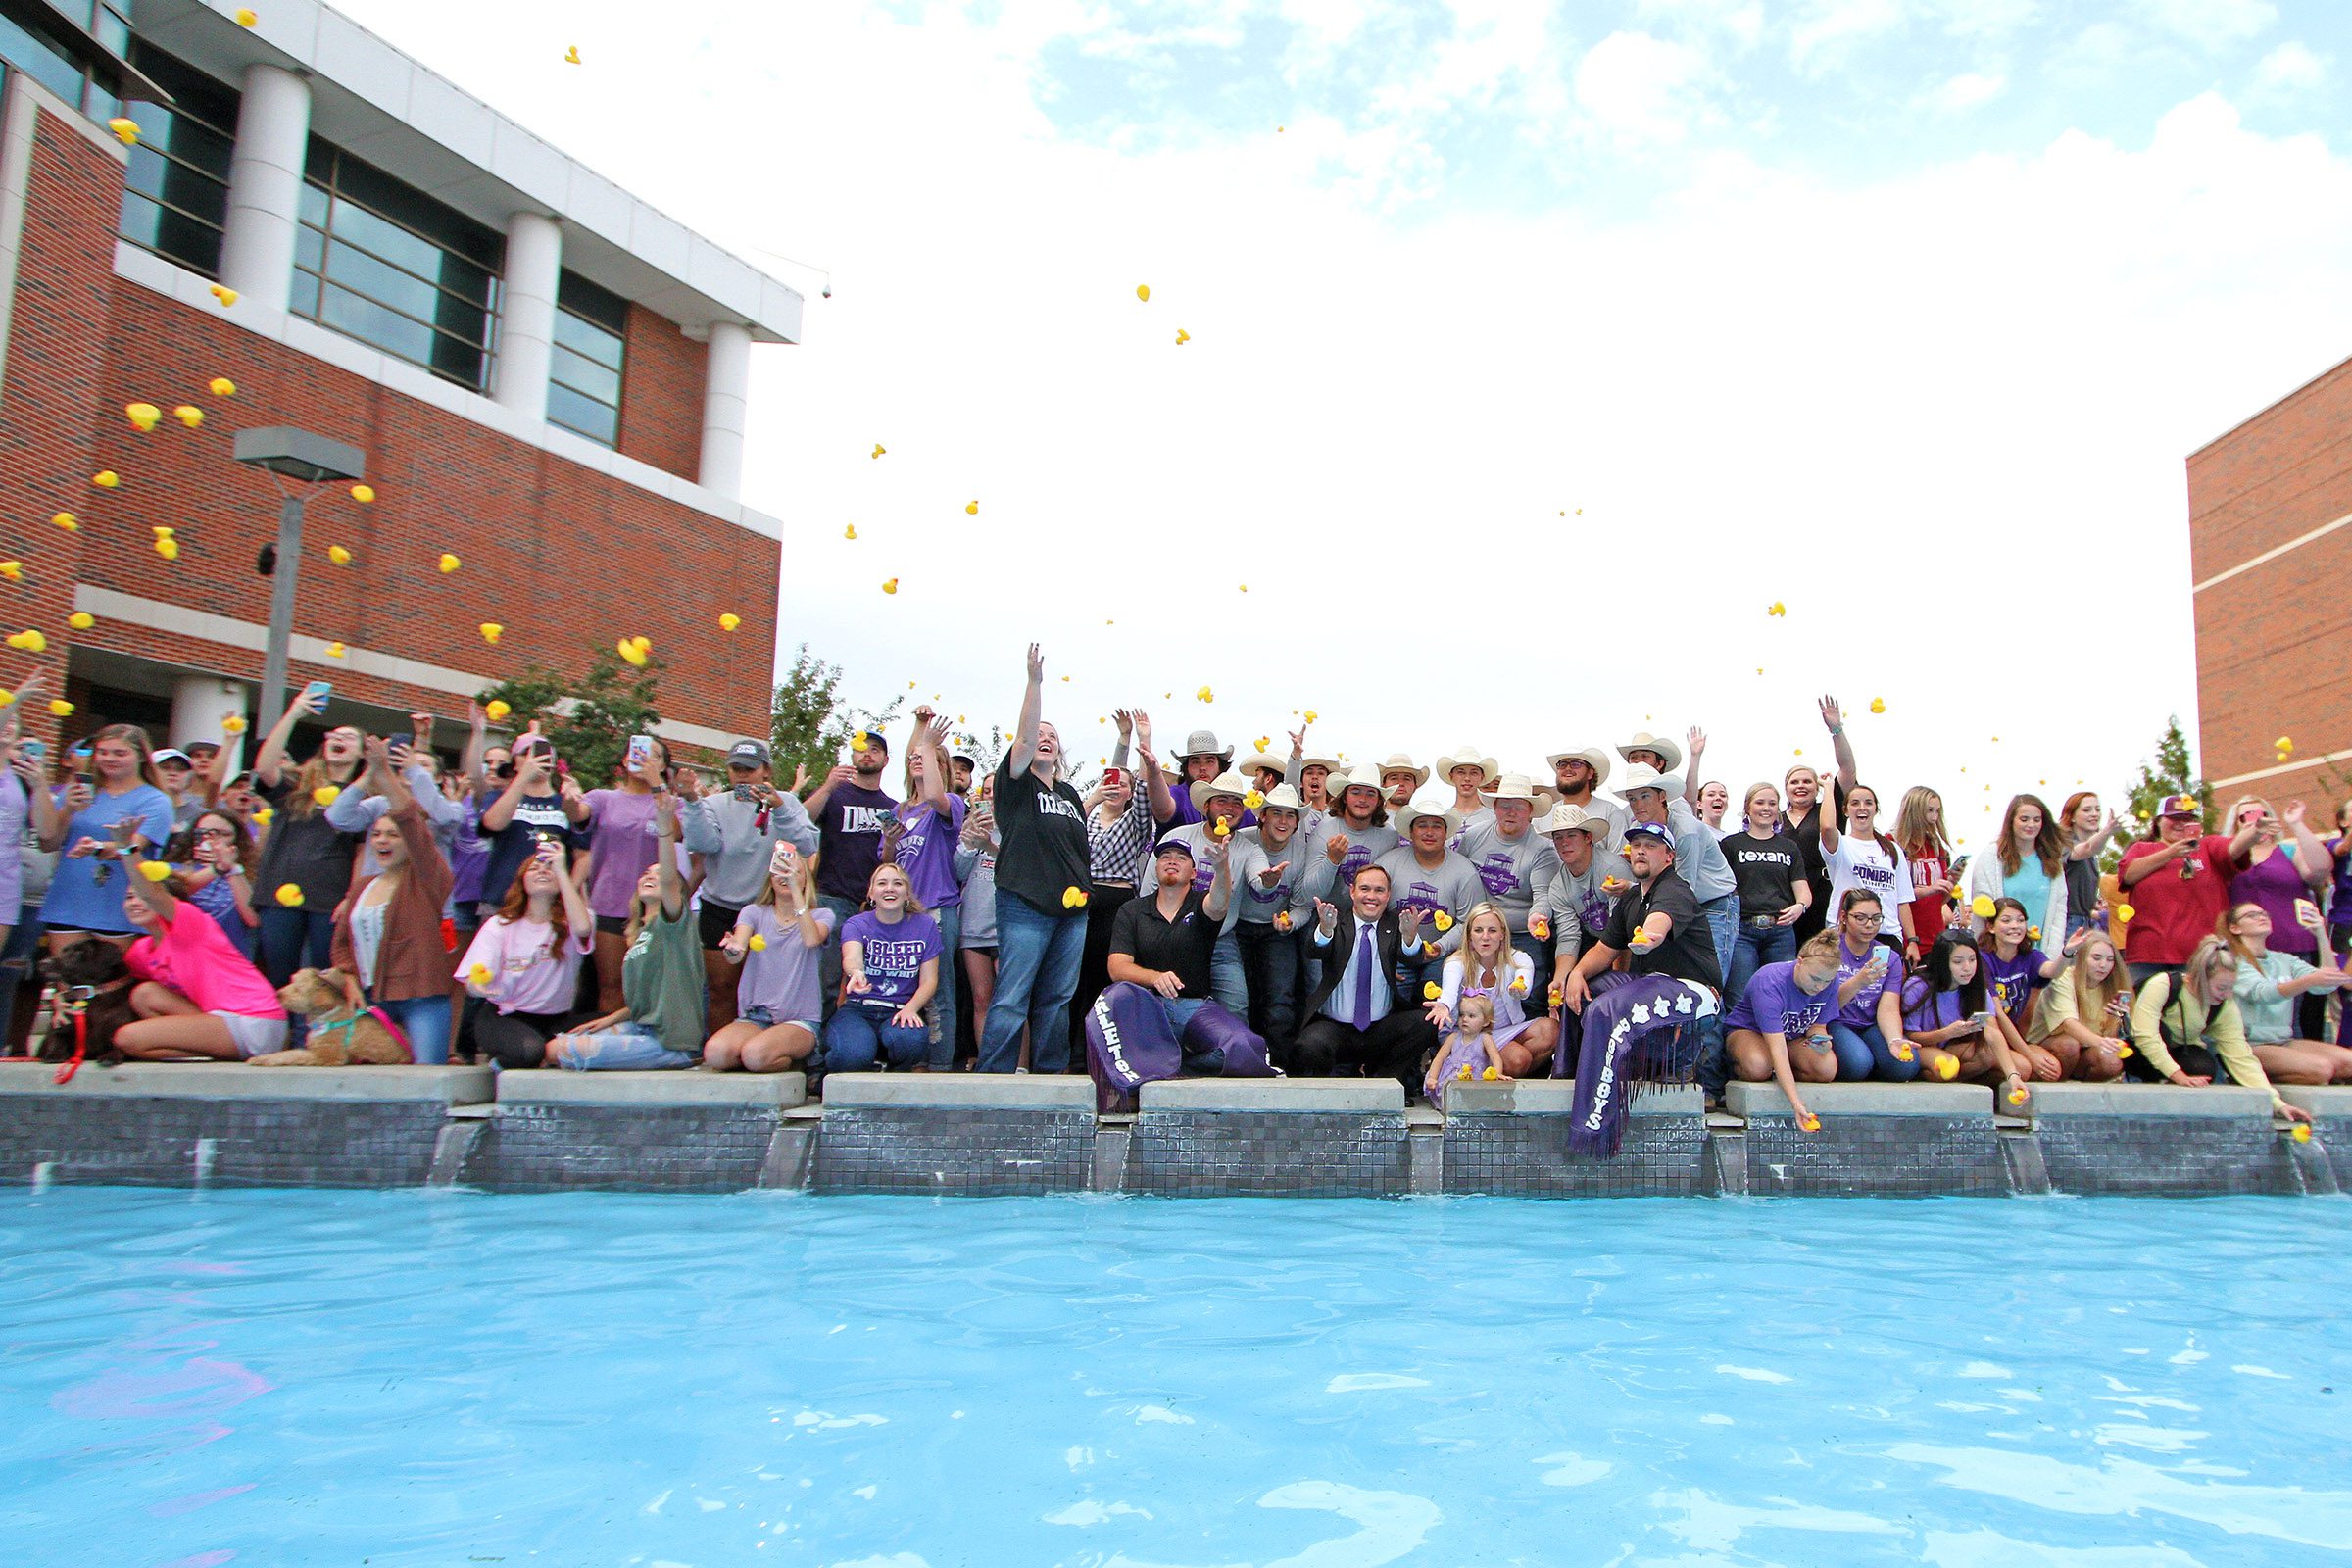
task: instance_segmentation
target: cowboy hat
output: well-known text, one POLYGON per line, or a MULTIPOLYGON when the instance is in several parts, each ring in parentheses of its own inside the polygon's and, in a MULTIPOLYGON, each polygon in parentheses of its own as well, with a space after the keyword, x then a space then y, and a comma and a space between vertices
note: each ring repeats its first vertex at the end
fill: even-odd
POLYGON ((1233 756, 1234 748, 1228 747, 1220 751, 1215 734, 1210 730, 1203 729, 1191 732, 1188 736, 1183 749, 1176 755, 1179 763, 1193 757, 1201 756, 1215 756, 1224 763, 1229 764, 1233 756))
POLYGON ((1686 783, 1680 775, 1660 772, 1644 763, 1633 763, 1628 766, 1627 772, 1619 784, 1617 793, 1622 797, 1639 790, 1659 790, 1671 798, 1681 796, 1686 783))
POLYGON ((1460 812, 1450 809, 1437 811, 1422 808, 1409 802, 1396 811, 1393 819, 1393 824, 1400 834, 1408 835, 1417 821, 1427 818, 1442 818, 1446 824, 1448 836, 1459 831, 1462 826, 1460 812))
POLYGON ((1548 801, 1557 798, 1552 791, 1539 790, 1526 775, 1515 773, 1502 773, 1494 782, 1494 787, 1481 792, 1481 798, 1490 805, 1502 801, 1521 801, 1532 805, 1544 804, 1548 809, 1548 801))
POLYGON ((1414 779, 1414 788, 1417 789, 1429 781, 1432 772, 1429 768, 1416 766, 1409 755, 1400 752, 1392 754, 1378 765, 1378 771, 1383 775, 1399 771, 1410 773, 1414 779))
POLYGON ((1331 774, 1345 776, 1348 770, 1346 763, 1329 756, 1303 756, 1298 761, 1301 777, 1306 769, 1316 766, 1322 766, 1331 774))
POLYGON ((1257 810, 1261 817, 1267 811, 1281 809, 1303 815, 1304 808, 1297 792, 1287 783, 1282 783, 1265 792, 1257 810))
POLYGON ((1617 748, 1620 757, 1630 759, 1630 753, 1636 750, 1646 750, 1654 753, 1662 759, 1665 770, 1670 772, 1680 767, 1683 760, 1682 749, 1671 739, 1653 736, 1646 732, 1641 732, 1617 748))
POLYGON ((1561 763, 1570 760, 1584 760, 1592 768, 1595 776, 1595 784, 1605 783, 1611 772, 1612 762, 1605 751, 1596 746, 1550 754, 1545 760, 1556 771, 1561 763))
POLYGON ((1254 752, 1236 764, 1237 770, 1247 775, 1262 769, 1271 771, 1279 775, 1287 773, 1287 760, 1263 752, 1254 752))
POLYGON ((1451 771, 1459 765, 1477 765, 1483 772, 1482 784, 1493 785, 1499 776, 1496 760, 1493 757, 1484 755, 1478 747, 1465 743, 1454 749, 1453 753, 1438 758, 1433 765, 1437 777, 1451 785, 1451 771))
POLYGON ((1208 780, 1195 781, 1190 786, 1190 798, 1195 810, 1205 812, 1208 800, 1219 795, 1231 796, 1238 801, 1256 791, 1254 783, 1241 773, 1228 769, 1208 780))
POLYGON ((1335 798, 1342 796, 1347 788, 1365 787, 1378 793, 1382 787, 1378 770, 1369 764, 1359 764, 1343 778, 1338 789, 1333 789, 1327 780, 1326 793, 1335 798))
POLYGON ((1611 822, 1606 816, 1586 810, 1573 803, 1561 802, 1555 806, 1544 820, 1536 824, 1538 830, 1547 834, 1565 831, 1584 831, 1591 837, 1596 846, 1605 844, 1610 836, 1611 822))

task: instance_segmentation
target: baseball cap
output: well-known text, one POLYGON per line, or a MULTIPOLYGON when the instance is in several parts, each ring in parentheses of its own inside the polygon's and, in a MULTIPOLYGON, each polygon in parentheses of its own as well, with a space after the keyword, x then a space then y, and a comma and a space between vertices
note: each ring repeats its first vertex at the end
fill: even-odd
POLYGON ((174 761, 193 766, 193 760, 184 752, 175 748, 164 748, 153 751, 150 755, 150 760, 159 765, 168 761, 174 761))
POLYGON ((767 746, 756 740, 744 740, 733 744, 727 755, 727 761, 732 765, 755 767, 769 765, 770 754, 767 746))
POLYGON ((2196 797, 2187 795, 2173 795, 2160 799, 2155 813, 2159 816, 2185 816, 2203 818, 2203 807, 2196 797))
POLYGON ((1670 828, 1663 824, 1637 821, 1628 825, 1624 831, 1623 838, 1628 841, 1640 836, 1649 837, 1670 848, 1675 844, 1675 837, 1670 828))
POLYGON ((1172 853, 1181 854, 1189 859, 1195 858, 1191 842, 1180 834, 1169 834, 1160 839, 1155 848, 1155 856, 1172 853))

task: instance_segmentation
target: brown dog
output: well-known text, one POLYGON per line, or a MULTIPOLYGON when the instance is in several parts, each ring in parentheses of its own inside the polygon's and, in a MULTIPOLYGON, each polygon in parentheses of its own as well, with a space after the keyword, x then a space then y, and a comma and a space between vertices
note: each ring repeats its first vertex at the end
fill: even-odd
POLYGON ((135 1018, 128 999, 132 981, 120 948, 105 940, 91 939, 67 945, 40 965, 42 974, 52 982, 52 1024, 39 1054, 42 1060, 68 1063, 58 1080, 65 1082, 83 1059, 109 1066, 123 1059, 114 1044, 115 1030, 135 1018))
POLYGON ((304 1048, 261 1054, 250 1059, 252 1065, 323 1066, 411 1064, 414 1059, 406 1045, 372 1011, 353 1008, 346 1000, 342 970, 306 968, 298 971, 277 995, 290 1015, 308 1020, 308 1038, 304 1048))

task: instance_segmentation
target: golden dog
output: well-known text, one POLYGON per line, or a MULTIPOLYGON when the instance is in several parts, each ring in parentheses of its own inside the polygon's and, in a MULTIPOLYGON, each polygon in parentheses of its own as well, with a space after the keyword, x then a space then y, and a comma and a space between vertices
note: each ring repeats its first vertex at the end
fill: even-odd
POLYGON ((251 1064, 261 1066, 323 1066, 411 1064, 414 1058, 405 1045, 369 1010, 352 1008, 346 1000, 342 970, 306 968, 298 971, 277 995, 290 1015, 308 1020, 308 1038, 304 1048, 270 1053, 251 1058, 251 1064))

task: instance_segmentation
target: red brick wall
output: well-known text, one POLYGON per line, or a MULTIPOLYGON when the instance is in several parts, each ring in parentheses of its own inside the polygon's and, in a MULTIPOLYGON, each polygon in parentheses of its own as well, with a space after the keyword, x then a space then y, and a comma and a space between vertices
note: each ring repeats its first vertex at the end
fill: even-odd
MULTIPOLYGON (((66 125, 43 122, 38 141, 0 415, 0 471, 16 521, 5 552, 24 561, 26 584, 0 583, 0 622, 44 630, 55 665, 71 642, 257 680, 261 654, 107 622, 76 635, 65 625, 76 581, 265 624, 270 584, 253 570, 257 549, 275 535, 279 494, 269 476, 230 461, 232 433, 242 426, 295 423, 363 448, 378 500, 364 507, 335 485, 311 499, 295 630, 495 679, 535 662, 578 674, 596 646, 643 633, 668 667, 662 684, 662 716, 727 730, 763 728, 775 638, 776 543, 539 450, 234 327, 216 307, 192 308, 112 275, 122 166, 66 125), (121 413, 133 400, 168 411, 154 432, 137 433, 121 413), (174 527, 182 553, 169 564, 153 552, 153 524, 174 527), (209 417, 193 431, 169 416, 181 402, 203 407, 209 417), (124 483, 110 493, 88 483, 98 467, 118 469, 124 483), (488 619, 506 626, 500 647, 486 647, 475 628, 488 619), (58 509, 79 514, 78 535, 47 524, 58 509), (238 384, 233 398, 214 398, 206 383, 223 374, 238 384), (445 549, 463 558, 462 570, 443 576, 435 561, 445 549), (327 564, 330 543, 355 552, 348 569, 327 564), (723 611, 743 617, 733 634, 716 624, 723 611)), ((364 677, 332 660, 315 667, 296 661, 291 679, 328 678, 352 698, 462 717, 464 703, 450 694, 364 677)), ((21 675, 25 656, 0 649, 0 673, 21 675)))
MULTIPOLYGON (((24 563, 23 582, 0 582, 0 616, 7 634, 37 627, 49 640, 49 654, 40 660, 13 649, 0 650, 0 671, 11 686, 37 662, 51 669, 50 697, 61 697, 73 589, 100 492, 88 482, 96 468, 90 436, 91 410, 104 402, 103 343, 89 324, 105 320, 113 288, 113 234, 122 181, 122 164, 69 123, 44 112, 37 115, 4 380, 0 388, 0 488, 10 502, 6 554, 24 563), (81 516, 85 531, 77 534, 52 526, 48 519, 62 510, 81 516)), ((26 729, 54 740, 60 726, 43 709, 25 713, 26 729)), ((23 79, 11 74, 12 98, 23 79)))
POLYGON ((702 419, 708 359, 707 344, 686 338, 674 322, 632 303, 624 335, 623 389, 618 449, 622 454, 689 480, 699 478, 702 419))
MULTIPOLYGON (((2346 527, 2196 594, 2201 771, 2209 778, 2234 777, 2278 765, 2274 744, 2282 734, 2294 742, 2293 770, 2243 787, 2280 803, 2300 796, 2328 810, 2352 774, 2352 760, 2329 766, 2302 760, 2352 748, 2352 605, 2337 588, 2352 570, 2352 527, 2346 527)), ((2352 513, 2352 361, 2348 361, 2188 459, 2192 573, 2201 582, 2352 513)))

